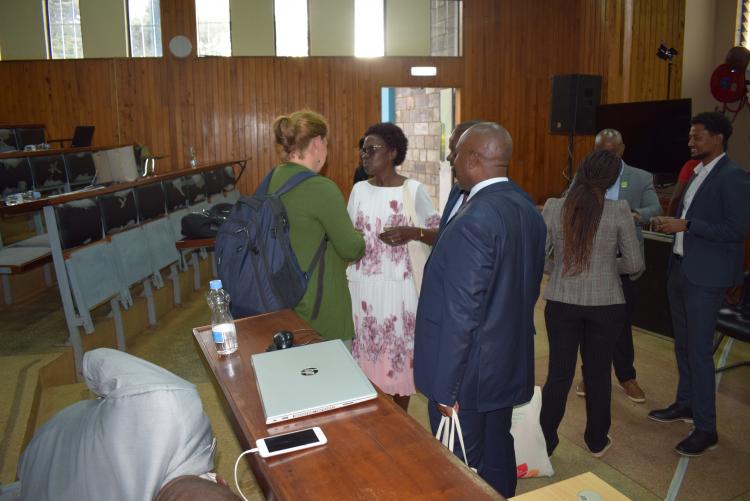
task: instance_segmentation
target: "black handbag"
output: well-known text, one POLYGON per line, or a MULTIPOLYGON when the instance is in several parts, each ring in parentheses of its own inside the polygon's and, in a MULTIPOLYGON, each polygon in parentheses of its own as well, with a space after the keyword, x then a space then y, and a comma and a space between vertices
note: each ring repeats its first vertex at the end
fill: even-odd
POLYGON ((232 204, 226 203, 220 203, 213 206, 209 209, 196 212, 192 212, 184 216, 181 221, 181 231, 183 236, 187 239, 202 239, 216 237, 219 227, 225 222, 233 206, 232 204))

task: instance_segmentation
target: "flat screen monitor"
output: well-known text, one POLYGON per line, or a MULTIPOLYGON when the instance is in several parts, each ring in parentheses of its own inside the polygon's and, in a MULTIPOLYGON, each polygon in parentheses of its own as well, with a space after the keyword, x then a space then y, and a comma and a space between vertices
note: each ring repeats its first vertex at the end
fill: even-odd
POLYGON ((597 130, 608 128, 616 129, 622 134, 625 147, 623 158, 627 164, 654 173, 655 185, 663 187, 674 183, 683 164, 689 159, 688 138, 692 113, 690 99, 639 102, 601 105, 597 107, 596 118, 597 130))

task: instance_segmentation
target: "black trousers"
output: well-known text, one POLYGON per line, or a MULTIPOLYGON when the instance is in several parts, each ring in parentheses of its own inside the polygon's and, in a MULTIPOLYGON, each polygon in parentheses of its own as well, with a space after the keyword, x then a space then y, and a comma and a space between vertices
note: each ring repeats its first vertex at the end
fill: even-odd
MULTIPOLYGON (((626 314, 625 320, 622 331, 617 339, 614 350, 612 364, 614 368, 615 375, 620 383, 636 378, 636 372, 634 366, 634 350, 632 330, 632 317, 634 309, 634 301, 635 289, 634 282, 630 279, 628 275, 620 275, 623 293, 625 298, 626 314)), ((581 358, 583 361, 583 343, 581 346, 581 358)))
MULTIPOLYGON (((506 498, 514 497, 517 483, 517 472, 513 437, 510 432, 513 407, 487 412, 480 412, 460 408, 459 415, 466 450, 467 460, 470 466, 477 469, 478 474, 491 486, 506 498)), ((434 435, 443 416, 438 412, 435 401, 428 401, 428 412, 432 429, 434 435)), ((452 452, 463 461, 463 455, 457 438, 452 452)))
POLYGON ((624 304, 600 306, 584 306, 548 301, 544 311, 550 349, 547 379, 542 391, 542 407, 540 421, 547 445, 548 454, 552 454, 559 441, 557 430, 564 415, 569 391, 574 377, 579 346, 582 346, 584 384, 586 389, 586 401, 587 423, 583 439, 591 451, 598 452, 606 446, 611 420, 610 406, 612 357, 615 345, 625 323, 626 309, 624 304))
POLYGON ((701 431, 716 432, 715 389, 715 378, 713 356, 713 339, 718 313, 725 296, 726 288, 699 286, 689 282, 682 269, 681 261, 672 257, 667 289, 675 338, 675 353, 679 376, 676 403, 682 407, 692 409, 695 427, 701 431))

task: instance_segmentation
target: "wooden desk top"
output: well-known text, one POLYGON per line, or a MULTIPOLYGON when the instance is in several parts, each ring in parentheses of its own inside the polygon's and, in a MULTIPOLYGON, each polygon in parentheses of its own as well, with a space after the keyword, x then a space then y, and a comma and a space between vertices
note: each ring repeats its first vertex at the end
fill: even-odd
POLYGON ((589 472, 563 480, 512 498, 513 501, 578 501, 581 491, 589 491, 600 495, 602 500, 611 501, 626 501, 630 499, 619 492, 593 473, 589 472))
MULTIPOLYGON (((376 399, 340 409, 298 419, 266 425, 250 360, 250 355, 265 351, 277 330, 307 330, 308 326, 290 310, 237 320, 239 350, 228 357, 220 357, 216 352, 209 327, 200 327, 193 330, 195 338, 227 401, 235 432, 244 448, 252 448, 259 438, 316 426, 321 427, 328 438, 327 445, 271 458, 263 459, 256 454, 246 456, 258 482, 267 497, 292 500, 309 499, 473 499, 503 499, 500 495, 455 457, 389 398, 380 393, 376 399)), ((297 339, 303 339, 308 332, 298 332, 297 339)))
POLYGON ((0 153, 0 160, 10 158, 21 158, 41 156, 46 156, 63 155, 71 153, 77 153, 101 151, 113 149, 130 146, 134 146, 132 144, 100 146, 78 147, 43 149, 31 151, 27 151, 21 150, 4 152, 0 153))
POLYGON ((245 160, 232 160, 230 161, 201 165, 195 168, 181 169, 139 178, 135 181, 119 183, 104 187, 96 187, 92 189, 85 189, 63 194, 43 198, 14 205, 0 206, 0 215, 5 216, 35 212, 49 205, 56 205, 72 201, 100 196, 180 177, 197 174, 221 167, 241 163, 245 160))
POLYGON ((179 250, 201 248, 214 247, 216 239, 214 236, 213 238, 193 239, 182 238, 184 239, 179 240, 175 243, 175 247, 179 250))

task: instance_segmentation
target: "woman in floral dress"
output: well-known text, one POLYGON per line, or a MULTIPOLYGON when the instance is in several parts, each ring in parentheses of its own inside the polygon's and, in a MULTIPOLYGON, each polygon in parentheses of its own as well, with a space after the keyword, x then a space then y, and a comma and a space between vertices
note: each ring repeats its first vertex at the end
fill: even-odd
POLYGON ((421 275, 425 259, 436 233, 424 230, 437 228, 440 218, 422 184, 396 173, 395 167, 404 161, 408 142, 401 129, 392 123, 379 123, 368 128, 360 154, 365 171, 372 178, 354 185, 348 204, 348 211, 356 229, 363 233, 366 245, 364 257, 348 266, 347 274, 352 300, 354 328, 353 355, 369 378, 384 392, 393 396, 396 403, 406 411, 410 395, 416 392, 413 380, 413 354, 415 321, 421 275))

